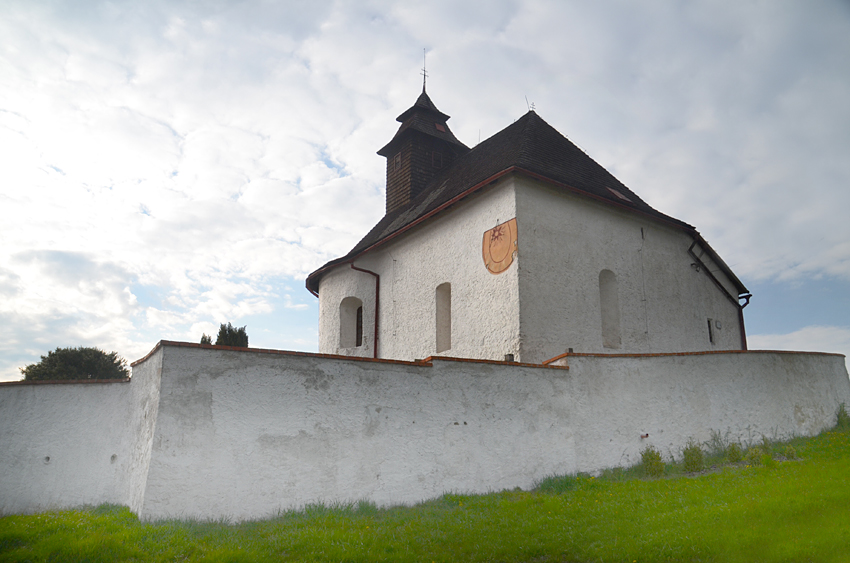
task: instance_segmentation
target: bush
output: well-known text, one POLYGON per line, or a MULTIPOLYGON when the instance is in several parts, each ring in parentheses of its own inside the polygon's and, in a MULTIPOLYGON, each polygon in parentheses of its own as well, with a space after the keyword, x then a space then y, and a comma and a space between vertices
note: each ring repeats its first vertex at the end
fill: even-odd
POLYGON ((773 450, 773 445, 769 439, 764 435, 762 435, 762 444, 761 448, 765 454, 771 454, 772 448, 773 450))
POLYGON ((207 335, 203 332, 200 342, 201 345, 212 345, 212 341, 211 336, 207 335))
POLYGON ((641 463, 645 476, 656 477, 663 475, 664 471, 664 465, 661 454, 653 445, 648 445, 641 453, 641 463))
POLYGON ((38 380, 77 380, 100 379, 124 379, 129 377, 129 371, 126 365, 126 360, 118 356, 116 352, 107 353, 95 347, 81 347, 77 348, 58 348, 54 351, 48 352, 47 356, 41 356, 40 362, 20 368, 25 380, 29 381, 38 380))
POLYGON ((762 460, 762 456, 766 455, 763 450, 759 447, 752 447, 747 450, 744 460, 749 464, 754 465, 760 465, 762 460))
POLYGON ((246 332, 246 326, 237 328, 232 326, 229 321, 226 325, 222 323, 215 343, 217 345, 223 345, 239 347, 248 347, 248 336, 246 332))
POLYGON ((729 444, 728 438, 729 432, 728 430, 725 436, 718 430, 710 429, 710 438, 706 444, 707 452, 709 456, 720 457, 724 456, 729 444))
POLYGON ((739 444, 733 442, 728 445, 726 449, 726 456, 727 460, 731 463, 736 463, 742 461, 743 457, 743 452, 739 444))
POLYGON ((702 471, 704 467, 704 454, 699 444, 691 438, 687 443, 683 451, 683 456, 684 470, 689 473, 702 471))

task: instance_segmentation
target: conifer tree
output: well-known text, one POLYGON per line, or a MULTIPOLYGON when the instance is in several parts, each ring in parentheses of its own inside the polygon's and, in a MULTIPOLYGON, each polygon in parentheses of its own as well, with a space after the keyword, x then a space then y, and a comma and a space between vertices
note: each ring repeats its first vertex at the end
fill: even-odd
POLYGON ((229 321, 226 325, 222 322, 215 344, 218 345, 223 345, 241 347, 248 347, 248 336, 246 330, 247 326, 239 327, 233 327, 229 321))
POLYGON ((77 348, 58 348, 54 351, 48 352, 47 356, 41 356, 40 362, 19 368, 26 381, 41 380, 71 380, 94 379, 123 379, 131 376, 125 360, 114 352, 107 353, 95 347, 79 347, 77 348))

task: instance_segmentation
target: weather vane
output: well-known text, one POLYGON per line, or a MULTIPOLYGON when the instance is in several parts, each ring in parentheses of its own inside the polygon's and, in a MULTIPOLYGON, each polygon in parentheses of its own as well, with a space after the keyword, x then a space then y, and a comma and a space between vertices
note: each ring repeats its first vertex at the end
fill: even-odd
POLYGON ((426 68, 426 48, 423 48, 423 66, 421 74, 422 74, 423 78, 423 92, 425 92, 426 85, 426 81, 428 74, 426 68))

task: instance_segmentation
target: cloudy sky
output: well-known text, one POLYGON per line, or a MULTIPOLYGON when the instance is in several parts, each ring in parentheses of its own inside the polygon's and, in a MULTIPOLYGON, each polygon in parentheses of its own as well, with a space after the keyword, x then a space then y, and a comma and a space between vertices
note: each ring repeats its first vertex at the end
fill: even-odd
POLYGON ((384 214, 384 159, 374 154, 396 131, 395 117, 414 102, 420 91, 423 48, 427 51, 428 91, 460 139, 472 147, 527 112, 526 98, 543 117, 657 209, 695 225, 755 295, 745 314, 751 348, 850 352, 850 3, 846 1, 535 1, 461 2, 177 1, 49 2, 4 0, 0 5, 0 381, 20 378, 18 369, 59 346, 96 346, 138 360, 161 339, 196 341, 225 321, 247 326, 251 346, 316 351, 318 302, 304 287, 305 276, 326 261, 343 254, 384 214))

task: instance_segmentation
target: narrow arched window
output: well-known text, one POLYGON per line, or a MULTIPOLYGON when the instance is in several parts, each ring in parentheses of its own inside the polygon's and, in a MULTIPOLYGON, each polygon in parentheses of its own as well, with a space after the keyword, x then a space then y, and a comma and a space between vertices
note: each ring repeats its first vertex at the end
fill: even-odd
POLYGON ((599 278, 600 306, 603 347, 616 349, 621 347, 620 320, 618 293, 618 285, 616 275, 608 269, 600 271, 599 278))
POLYGON ((356 315, 356 333, 355 344, 357 347, 362 346, 363 340, 363 307, 361 306, 357 308, 356 315))
POLYGON ((445 351, 451 349, 451 283, 443 283, 436 288, 436 352, 440 353, 445 351))
POLYGON ((339 344, 340 348, 352 348, 362 346, 363 342, 363 312, 362 301, 355 297, 345 297, 340 304, 340 339, 339 344))

